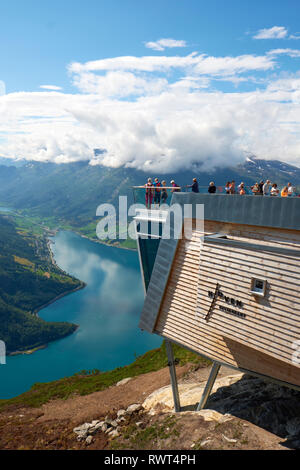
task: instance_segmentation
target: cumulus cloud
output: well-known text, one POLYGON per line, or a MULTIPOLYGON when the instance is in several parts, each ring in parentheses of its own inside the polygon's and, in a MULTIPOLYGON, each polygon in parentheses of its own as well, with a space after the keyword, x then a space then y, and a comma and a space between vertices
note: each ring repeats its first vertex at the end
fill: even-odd
POLYGON ((84 72, 74 76, 73 84, 81 91, 85 93, 94 93, 104 97, 116 97, 120 98, 127 97, 131 95, 141 95, 147 93, 156 93, 162 90, 168 83, 166 79, 160 78, 155 78, 144 76, 140 76, 131 72, 120 70, 122 71, 110 71, 105 74, 100 76, 90 72, 84 72))
POLYGON ((199 83, 205 83, 210 78, 232 77, 232 82, 236 76, 247 72, 272 70, 275 66, 274 57, 266 55, 262 56, 250 55, 216 57, 193 53, 186 56, 154 56, 136 57, 130 56, 99 60, 85 63, 71 63, 68 68, 74 84, 79 90, 85 93, 96 93, 104 97, 123 97, 133 95, 141 95, 150 94, 166 91, 169 84, 173 86, 186 86, 188 82, 191 87, 198 87, 199 83), (175 72, 184 74, 175 84, 170 75, 175 72))
POLYGON ((299 166, 300 138, 300 77, 296 74, 279 78, 273 74, 284 51, 279 49, 262 56, 251 55, 215 57, 195 53, 184 56, 164 57, 119 57, 84 63, 73 63, 68 67, 71 80, 79 91, 73 95, 50 89, 33 93, 11 93, 0 97, 0 155, 60 163, 88 160, 92 166, 99 164, 110 167, 130 167, 143 170, 148 173, 178 171, 185 169, 211 170, 215 167, 233 165, 243 161, 247 151, 261 158, 279 159, 299 166), (272 72, 271 78, 264 75, 264 86, 243 92, 238 89, 229 93, 215 87, 224 80, 232 81, 236 84, 253 81, 264 73, 272 72), (94 148, 103 148, 106 152, 94 155, 94 148))
POLYGON ((182 48, 187 47, 187 43, 183 40, 179 40, 169 39, 165 38, 167 39, 161 39, 157 41, 153 42, 149 42, 145 43, 145 46, 153 50, 159 51, 163 51, 167 48, 182 48))
POLYGON ((288 30, 285 27, 281 26, 275 26, 271 28, 260 29, 254 37, 254 39, 283 39, 287 38, 288 34, 288 30))

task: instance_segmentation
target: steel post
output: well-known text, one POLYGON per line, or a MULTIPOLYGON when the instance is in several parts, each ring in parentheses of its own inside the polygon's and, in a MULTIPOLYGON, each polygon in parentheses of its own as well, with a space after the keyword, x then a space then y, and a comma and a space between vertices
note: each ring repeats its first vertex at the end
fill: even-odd
POLYGON ((221 365, 215 362, 214 362, 207 382, 200 402, 198 406, 197 411, 203 410, 205 406, 210 395, 211 391, 213 387, 219 371, 221 366, 221 365))
POLYGON ((173 351, 172 345, 167 339, 165 342, 166 346, 166 350, 168 359, 168 364, 170 373, 172 390, 174 403, 175 412, 180 412, 180 400, 179 395, 177 378, 173 351))

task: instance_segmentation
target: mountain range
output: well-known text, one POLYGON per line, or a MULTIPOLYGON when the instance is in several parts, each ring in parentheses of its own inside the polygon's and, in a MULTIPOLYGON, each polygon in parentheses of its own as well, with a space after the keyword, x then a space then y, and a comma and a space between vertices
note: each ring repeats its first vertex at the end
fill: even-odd
POLYGON ((156 176, 167 181, 168 186, 173 178, 178 185, 184 186, 192 183, 193 177, 197 177, 199 186, 207 187, 210 181, 214 181, 217 186, 224 186, 229 181, 244 182, 246 186, 252 185, 257 181, 269 179, 281 185, 286 185, 290 180, 294 186, 300 185, 300 168, 279 161, 258 159, 253 156, 249 156, 244 163, 235 167, 219 168, 209 173, 186 170, 177 174, 149 175, 141 171, 131 168, 111 168, 100 166, 92 166, 87 162, 81 162, 62 164, 17 161, 14 165, 12 161, 7 161, 3 165, 5 159, 0 160, 0 205, 5 205, 44 219, 52 218, 61 223, 74 227, 81 227, 88 224, 95 219, 96 209, 102 203, 116 203, 120 195, 128 195, 130 204, 133 200, 132 187, 144 185, 148 177, 156 176))

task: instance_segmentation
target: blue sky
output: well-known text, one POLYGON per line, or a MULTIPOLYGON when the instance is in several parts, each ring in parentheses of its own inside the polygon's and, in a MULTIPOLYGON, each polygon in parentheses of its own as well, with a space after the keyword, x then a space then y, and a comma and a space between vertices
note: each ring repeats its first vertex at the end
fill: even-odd
POLYGON ((248 153, 255 153, 261 158, 276 158, 300 166, 299 126, 300 66, 300 5, 298 0, 172 0, 83 0, 2 0, 0 23, 0 78, 3 95, 0 99, 0 155, 11 157, 15 156, 60 162, 88 159, 94 164, 135 166, 146 170, 153 165, 164 172, 171 165, 180 170, 183 153, 187 167, 201 161, 205 167, 241 161, 248 153), (107 153, 100 162, 93 157, 93 147, 107 148, 107 153))
MULTIPOLYGON (((40 84, 52 82, 69 90, 70 83, 66 71, 66 65, 73 61, 85 62, 102 58, 126 55, 143 55, 150 52, 145 49, 144 43, 162 38, 184 39, 188 45, 187 52, 196 50, 213 56, 236 55, 247 53, 262 54, 268 49, 275 49, 281 41, 286 48, 292 41, 275 39, 266 41, 253 40, 251 35, 263 28, 270 28, 276 25, 287 27, 291 33, 296 33, 300 28, 300 5, 298 0, 289 1, 275 0, 151 0, 50 0, 3 0, 1 7, 0 32, 1 49, 0 54, 0 78, 6 82, 7 91, 32 91, 38 88, 40 84)), ((173 50, 168 50, 165 54, 171 54, 173 50)), ((295 68, 295 64, 290 64, 291 69, 295 68)))

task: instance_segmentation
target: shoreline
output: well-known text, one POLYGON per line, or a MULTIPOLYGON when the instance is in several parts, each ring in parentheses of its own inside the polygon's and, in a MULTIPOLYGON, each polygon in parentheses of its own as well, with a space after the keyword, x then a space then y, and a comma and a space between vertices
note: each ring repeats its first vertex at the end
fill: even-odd
MULTIPOLYGON (((45 227, 39 224, 35 223, 37 225, 42 229, 47 236, 47 241, 49 241, 49 237, 53 237, 60 231, 69 231, 78 235, 92 242, 102 244, 109 247, 121 249, 130 251, 137 252, 138 250, 134 248, 130 248, 122 246, 119 242, 115 242, 115 245, 98 239, 91 238, 73 229, 66 229, 59 227, 53 228, 45 227)), ((11 209, 7 208, 7 214, 18 216, 25 218, 29 217, 27 216, 13 211, 16 209, 11 209)), ((50 254, 53 264, 60 269, 56 264, 54 260, 52 251, 49 246, 50 254)), ((4 210, 3 216, 6 212, 4 210)), ((6 209, 3 206, 2 209, 6 209)))
MULTIPOLYGON (((31 355, 38 351, 46 349, 49 345, 49 343, 47 343, 33 348, 21 351, 16 351, 10 352, 6 355, 9 357, 12 357, 22 355, 31 355)), ((55 340, 53 341, 58 341, 63 339, 70 335, 75 333, 80 327, 79 325, 75 325, 76 327, 73 332, 66 335, 60 338, 58 338, 55 340)))
POLYGON ((46 349, 48 345, 48 342, 47 344, 39 346, 35 348, 30 349, 22 351, 16 351, 8 353, 7 356, 10 357, 21 355, 30 355, 38 351, 39 350, 46 349))
POLYGON ((81 281, 81 285, 69 291, 62 293, 58 296, 51 300, 45 304, 36 308, 31 314, 35 316, 40 318, 38 314, 40 311, 49 306, 58 300, 62 298, 72 294, 80 290, 85 288, 87 285, 85 282, 81 281))
MULTIPOLYGON (((86 239, 92 242, 101 244, 109 247, 121 249, 130 251, 135 252, 137 252, 137 249, 130 248, 121 246, 117 241, 115 244, 112 244, 104 241, 102 241, 99 239, 94 239, 73 230, 70 230, 71 232, 76 234, 81 237, 86 239)), ((62 230, 64 229, 59 229, 62 230)))
POLYGON ((42 305, 38 307, 32 311, 32 314, 38 317, 39 317, 38 313, 45 308, 49 306, 60 299, 64 297, 72 294, 80 290, 85 288, 87 285, 84 281, 81 280, 76 278, 63 270, 58 266, 55 260, 53 253, 51 249, 51 244, 50 235, 48 235, 47 238, 47 244, 50 260, 53 266, 54 266, 58 269, 64 274, 77 280, 80 284, 75 288, 62 293, 57 296, 53 299, 42 305))
MULTIPOLYGON (((31 313, 34 316, 39 318, 39 312, 52 304, 62 298, 72 294, 80 290, 84 289, 87 285, 85 282, 78 279, 78 282, 80 282, 80 285, 73 289, 62 293, 54 298, 48 301, 47 303, 35 308, 31 313)), ((8 353, 7 356, 9 357, 21 355, 30 355, 40 350, 46 349, 48 347, 49 343, 36 347, 27 349, 20 351, 13 351, 8 353)), ((51 241, 47 236, 47 244, 50 260, 53 265, 65 274, 69 276, 71 275, 64 271, 56 264, 51 247, 51 241)), ((62 337, 52 341, 51 342, 59 340, 71 335, 75 333, 79 329, 80 325, 75 325, 76 329, 68 334, 62 337)))
MULTIPOLYGON (((80 290, 84 289, 87 285, 85 282, 78 279, 80 285, 73 289, 62 293, 44 304, 34 309, 31 314, 39 318, 39 312, 62 298, 72 294, 80 290)), ((55 260, 54 255, 51 248, 52 240, 51 240, 59 231, 63 231, 65 229, 59 228, 51 229, 52 234, 49 234, 49 229, 43 227, 47 240, 47 244, 50 261, 52 264, 66 275, 73 277, 68 273, 62 270, 57 264, 55 260)), ((111 244, 100 240, 92 239, 87 236, 73 230, 69 231, 73 233, 92 242, 101 244, 109 247, 121 249, 130 251, 137 252, 137 249, 134 249, 120 246, 119 244, 111 244)), ((7 353, 7 357, 12 357, 22 355, 31 355, 40 350, 46 349, 50 343, 46 343, 46 344, 24 350, 20 351, 14 351, 7 353)), ((80 325, 76 325, 76 328, 72 332, 65 336, 52 341, 60 340, 75 333, 79 329, 80 325)))

